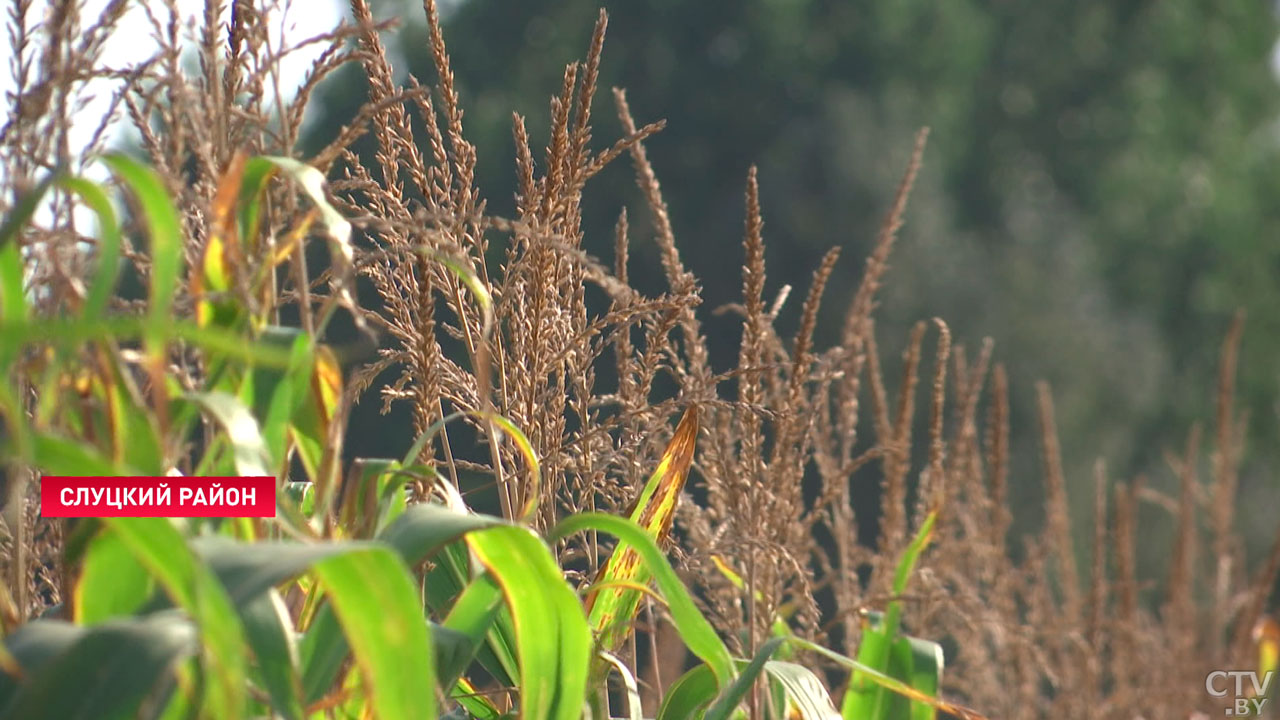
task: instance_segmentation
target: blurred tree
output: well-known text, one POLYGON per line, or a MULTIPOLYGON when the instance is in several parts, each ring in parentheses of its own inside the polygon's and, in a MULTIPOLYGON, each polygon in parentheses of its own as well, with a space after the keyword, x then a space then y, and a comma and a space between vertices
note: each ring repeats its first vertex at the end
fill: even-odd
MULTIPOLYGON (((833 337, 919 125, 933 126, 925 172, 914 196, 880 313, 883 350, 897 351, 911 322, 938 314, 972 350, 989 334, 1014 374, 1016 486, 1024 503, 1039 506, 1032 380, 1052 381, 1078 520, 1088 516, 1090 464, 1102 454, 1118 477, 1148 471, 1155 485, 1174 486, 1161 452, 1179 445, 1193 418, 1211 418, 1218 345, 1236 306, 1250 309, 1241 367, 1242 406, 1250 410, 1253 430, 1242 488, 1255 508, 1274 507, 1278 489, 1258 479, 1280 465, 1275 443, 1280 382, 1273 360, 1280 352, 1280 242, 1280 168, 1276 131, 1280 94, 1270 62, 1278 21, 1267 3, 1144 2, 1104 0, 838 2, 834 0, 749 0, 727 3, 628 0, 611 4, 601 84, 625 87, 639 122, 668 118, 668 128, 648 143, 687 263, 701 278, 708 307, 736 300, 741 280, 726 255, 739 249, 743 184, 748 164, 760 165, 771 293, 787 282, 803 289, 824 250, 843 244, 845 282, 832 282, 822 324, 833 337)), ((533 139, 545 138, 548 97, 559 88, 564 63, 583 56, 600 0, 467 1, 451 5, 446 30, 470 136, 480 149, 479 181, 495 213, 511 213, 514 182, 510 111, 526 115, 533 139)), ((636 202, 629 168, 622 160, 588 188, 588 251, 609 258, 612 224, 621 205, 636 202)), ((383 13, 405 17, 394 47, 423 82, 434 80, 418 5, 386 0, 383 13)), ((354 83, 326 86, 312 138, 329 138, 364 89, 354 83)), ((657 260, 633 212, 636 284, 650 289, 660 282, 657 260)), ((732 363, 739 331, 730 317, 710 322, 720 368, 732 363)), ((602 146, 620 134, 607 94, 596 107, 596 145, 602 146)), ((1253 541, 1266 542, 1275 518, 1245 514, 1266 527, 1253 541)), ((793 300, 783 320, 794 322, 799 304, 793 300)))

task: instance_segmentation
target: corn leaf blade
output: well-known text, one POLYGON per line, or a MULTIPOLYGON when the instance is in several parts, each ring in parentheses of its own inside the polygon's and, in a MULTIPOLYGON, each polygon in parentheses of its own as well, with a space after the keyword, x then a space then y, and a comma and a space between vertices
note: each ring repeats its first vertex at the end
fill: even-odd
POLYGON ((588 668, 591 657, 591 637, 583 611, 576 595, 566 582, 546 545, 526 528, 500 525, 467 535, 467 544, 501 587, 514 622, 520 670, 520 716, 526 720, 576 720, 581 716, 586 695, 588 668))
POLYGON ((635 524, 627 519, 603 513, 594 512, 575 515, 562 521, 550 534, 553 540, 587 530, 595 530, 611 534, 633 547, 652 576, 668 606, 672 620, 682 640, 692 652, 710 666, 720 686, 728 685, 736 675, 732 657, 723 642, 694 602, 691 595, 651 536, 635 524))
MULTIPOLYGON (((596 578, 596 585, 606 585, 590 592, 585 601, 589 611, 589 622, 601 649, 608 652, 616 650, 631 632, 642 594, 627 584, 647 585, 652 575, 632 544, 621 540, 596 578)), ((630 521, 637 525, 659 544, 665 541, 670 532, 679 495, 684 486, 693 457, 698 430, 697 406, 692 406, 684 415, 662 456, 657 468, 646 483, 628 515, 630 521)))
POLYGON ((355 660, 361 671, 373 713, 382 720, 434 720, 436 715, 435 690, 435 665, 428 625, 422 614, 417 591, 410 572, 399 557, 389 548, 372 546, 367 549, 330 558, 318 564, 315 571, 344 630, 355 660))

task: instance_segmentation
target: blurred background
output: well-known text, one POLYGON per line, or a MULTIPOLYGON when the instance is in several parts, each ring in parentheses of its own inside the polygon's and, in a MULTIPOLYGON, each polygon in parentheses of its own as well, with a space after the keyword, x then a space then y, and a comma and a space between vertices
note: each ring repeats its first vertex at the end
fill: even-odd
MULTIPOLYGON (((684 262, 702 280, 706 311, 739 299, 744 182, 749 165, 759 165, 771 299, 785 283, 797 288, 778 324, 794 329, 811 273, 832 244, 845 248, 821 316, 818 346, 833 342, 920 125, 933 128, 924 164, 889 271, 877 322, 889 383, 897 384, 897 357, 912 322, 940 315, 973 354, 988 335, 1011 372, 1015 464, 1010 486, 1018 529, 1038 528, 1043 517, 1033 382, 1052 383, 1067 474, 1082 537, 1092 504, 1092 464, 1103 457, 1114 480, 1144 474, 1153 488, 1177 489, 1165 453, 1180 452, 1194 420, 1202 420, 1211 439, 1219 347, 1236 308, 1248 310, 1239 374, 1239 407, 1250 414, 1239 515, 1253 559, 1272 541, 1278 519, 1280 401, 1280 91, 1274 59, 1280 28, 1273 3, 1103 0, 838 2, 809 0, 747 0, 729 3, 628 0, 604 3, 610 14, 600 85, 625 87, 638 123, 666 118, 667 128, 646 144, 667 198, 684 262)), ((479 184, 494 214, 513 215, 514 172, 511 112, 525 115, 536 147, 545 144, 549 96, 558 91, 565 63, 583 58, 601 0, 467 0, 445 4, 446 32, 470 140, 479 147, 479 184)), ((662 288, 659 263, 625 157, 587 187, 586 250, 611 263, 613 223, 624 204, 633 209, 632 279, 643 290, 662 288)), ((318 150, 351 117, 366 92, 359 70, 351 66, 324 87, 311 111, 306 152, 318 150)), ((379 18, 403 18, 388 43, 404 71, 434 83, 420 4, 382 0, 379 18)), ((358 409, 354 453, 393 456, 409 442, 409 423, 372 422, 380 403, 370 398, 358 409)), ((734 365, 741 325, 706 313, 717 369, 734 365)), ((595 110, 595 147, 603 148, 622 135, 608 93, 600 93, 595 110)), ((1163 555, 1170 523, 1153 508, 1139 529, 1151 553, 1163 555)))

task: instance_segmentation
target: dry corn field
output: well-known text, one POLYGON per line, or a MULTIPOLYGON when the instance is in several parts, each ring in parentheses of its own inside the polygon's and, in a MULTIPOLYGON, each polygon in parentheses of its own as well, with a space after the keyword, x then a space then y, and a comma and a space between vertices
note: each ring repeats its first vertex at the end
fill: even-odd
MULTIPOLYGON (((436 76, 417 78, 396 71, 385 44, 396 23, 375 21, 367 0, 352 0, 345 24, 306 44, 323 48, 296 94, 281 94, 278 62, 295 48, 277 46, 266 27, 279 6, 211 0, 189 28, 174 3, 113 0, 92 14, 77 0, 13 0, 8 20, 16 86, 0 136, 1 209, 8 218, 23 193, 54 168, 82 171, 129 127, 136 155, 156 171, 179 211, 187 278, 177 283, 172 312, 194 318, 202 296, 196 278, 225 219, 224 177, 246 156, 292 156, 325 174, 329 202, 355 228, 349 256, 307 253, 326 244, 304 230, 318 215, 294 188, 271 183, 261 205, 261 232, 236 251, 228 292, 252 316, 322 335, 335 316, 376 354, 343 356, 344 391, 333 412, 323 458, 341 464, 346 419, 356 402, 410 407, 415 434, 440 433, 421 452, 445 483, 492 504, 484 509, 548 537, 565 518, 594 511, 627 516, 685 411, 693 408, 697 447, 663 547, 697 604, 734 656, 749 658, 783 626, 800 639, 855 657, 872 614, 897 601, 908 633, 940 644, 946 654, 940 696, 990 718, 1171 719, 1221 717, 1234 697, 1206 692, 1213 671, 1258 669, 1260 652, 1276 646, 1272 591, 1280 571, 1280 532, 1266 557, 1247 558, 1233 518, 1246 418, 1233 402, 1237 353, 1246 331, 1243 313, 1222 333, 1219 377, 1201 390, 1217 397, 1217 415, 1186 429, 1186 446, 1169 455, 1168 472, 1181 489, 1171 497, 1138 478, 1112 477, 1100 458, 1090 478, 1064 474, 1050 386, 1011 387, 997 339, 953 337, 945 318, 922 318, 902 348, 878 344, 877 292, 894 278, 890 263, 918 169, 930 159, 927 128, 917 134, 893 201, 879 228, 849 228, 877 238, 865 259, 828 251, 806 289, 770 286, 764 256, 771 236, 762 216, 756 170, 743 177, 743 244, 722 251, 741 265, 741 299, 721 309, 703 306, 698 278, 681 262, 681 240, 645 143, 665 127, 600 75, 608 18, 604 12, 549 100, 550 135, 532 139, 523 116, 512 115, 517 211, 509 218, 488 213, 445 38, 434 0, 424 2, 430 35, 399 41, 429 44, 436 76), (339 68, 359 67, 368 93, 354 120, 313 157, 297 157, 303 119, 313 91, 339 68), (643 201, 618 209, 611 254, 597 258, 584 250, 584 190, 604 167, 629 163, 643 201), (1042 474, 1019 478, 1010 473, 1010 394, 1036 395, 1042 474), (842 265, 861 270, 835 346, 817 347, 813 338, 827 284, 842 265), (145 18, 154 53, 127 68, 106 65, 102 47, 128 12, 145 18), (741 339, 735 366, 713 366, 703 322, 715 311, 741 319, 741 339), (1010 486, 1030 482, 1044 486, 1044 524, 1027 536, 1011 532, 1010 486), (628 256, 640 244, 658 249, 665 287, 649 294, 633 287, 628 256), (90 88, 111 98, 106 117, 82 148, 71 125, 90 88), (1136 557, 1150 536, 1148 521, 1173 529, 1160 574, 1140 573, 1136 557), (895 592, 895 573, 926 518, 933 529, 904 594, 895 592), (1092 496, 1092 537, 1080 537, 1069 511, 1069 497, 1092 496), (615 116, 622 132, 602 140, 592 126, 600 112, 615 116), (779 330, 778 317, 798 305, 798 331, 779 330), (520 430, 527 447, 486 419, 496 415, 520 430), (276 266, 264 286, 240 270, 276 266)), ((4 467, 4 631, 73 600, 79 571, 66 552, 75 524, 39 516, 38 469, 13 454, 4 467)), ((79 196, 59 190, 17 240, 32 317, 59 317, 83 308, 98 252, 79 196)), ((661 598, 647 591, 614 654, 635 678, 644 717, 656 717, 667 691, 694 661, 661 598)), ((605 565, 612 541, 591 531, 548 542, 570 585, 584 594, 605 565)), ((120 257, 132 286, 111 296, 111 313, 145 315, 153 257, 141 231, 125 233, 120 257)), ((17 360, 13 411, 37 416, 47 367, 34 349, 17 360)), ((198 348, 173 346, 164 369, 174 387, 201 388, 212 367, 198 348)), ((816 671, 838 705, 848 671, 803 647, 792 658, 816 671)), ((154 409, 156 376, 125 341, 114 347, 134 374, 142 404, 154 409)), ((176 470, 194 475, 204 442, 184 437, 166 448, 176 470)), ((411 482, 410 504, 439 496, 429 483, 411 482)), ((768 715, 756 688, 742 705, 754 718, 768 715)))

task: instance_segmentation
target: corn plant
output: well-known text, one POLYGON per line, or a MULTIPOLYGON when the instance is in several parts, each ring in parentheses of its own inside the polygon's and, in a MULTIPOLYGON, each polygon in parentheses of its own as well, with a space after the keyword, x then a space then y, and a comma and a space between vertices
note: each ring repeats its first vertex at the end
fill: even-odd
MULTIPOLYGON (((608 717, 607 678, 612 667, 623 676, 631 717, 639 717, 635 678, 613 655, 636 621, 640 599, 653 581, 685 645, 703 662, 672 687, 659 718, 726 717, 736 713, 746 691, 766 673, 781 717, 797 707, 805 717, 828 717, 833 707, 818 677, 802 666, 769 659, 788 636, 772 639, 750 661, 734 659, 658 547, 669 533, 698 434, 697 408, 690 408, 626 517, 586 512, 563 519, 544 539, 519 522, 472 513, 456 489, 418 456, 446 420, 427 429, 403 459, 356 459, 345 468, 333 445, 341 436, 343 378, 332 352, 315 340, 335 308, 351 299, 335 292, 311 331, 274 325, 264 298, 273 274, 247 257, 288 258, 320 216, 341 284, 350 230, 328 203, 313 169, 280 158, 234 158, 219 183, 210 239, 189 277, 195 319, 170 319, 173 296, 183 274, 179 216, 154 173, 120 155, 105 160, 128 188, 148 229, 152 256, 149 313, 139 318, 104 313, 115 286, 121 228, 105 189, 74 176, 51 176, 0 229, 0 271, 4 272, 3 369, 39 362, 37 404, 26 408, 11 385, 2 385, 6 458, 50 473, 104 475, 165 474, 185 465, 198 474, 266 474, 281 478, 276 520, 87 519, 75 529, 65 558, 76 574, 71 598, 39 619, 7 629, 0 658, 0 709, 10 718, 344 717, 431 718, 446 711, 493 719, 515 710, 524 718, 608 717), (45 190, 55 187, 79 193, 99 214, 98 274, 80 311, 63 318, 33 318, 26 308, 17 236, 45 190), (258 209, 272 176, 296 181, 316 207, 274 247, 256 248, 258 209), (620 541, 583 597, 568 583, 548 543, 587 531, 611 534, 620 541), (204 353, 206 373, 194 387, 183 386, 171 362, 188 346, 204 353), (284 480, 295 458, 306 480, 284 480), (420 502, 409 502, 413 487, 427 488, 420 502)), ((538 459, 520 429, 503 417, 484 418, 514 438, 537 473, 538 459)), ((894 683, 867 666, 872 682, 894 683)))
POLYGON ((1197 431, 1178 464, 1179 498, 1097 477, 1091 582, 1081 580, 1049 388, 1039 388, 1046 500, 1044 528, 1020 554, 1010 531, 1011 382, 988 341, 970 355, 939 319, 931 392, 920 393, 927 322, 910 329, 895 387, 873 313, 926 144, 921 131, 832 345, 817 348, 826 286, 841 277, 839 248, 823 257, 790 331, 789 285, 770 290, 759 178, 746 173, 741 302, 722 308, 742 321, 736 365, 715 367, 718 326, 704 325, 700 283, 682 261, 673 220, 645 144, 664 124, 638 122, 622 89, 611 94, 621 136, 597 149, 592 126, 608 16, 599 14, 584 60, 569 64, 551 100, 543 155, 520 115, 512 118, 517 193, 511 218, 489 211, 435 1, 424 2, 426 29, 399 44, 429 50, 432 78, 405 76, 367 0, 351 0, 353 22, 307 42, 326 47, 295 98, 271 97, 282 50, 264 32, 276 4, 207 2, 188 46, 173 2, 149 4, 156 56, 121 69, 99 55, 129 3, 113 2, 80 33, 79 2, 37 1, 55 21, 32 26, 38 11, 11 13, 11 37, 50 51, 21 54, 0 147, 7 192, 0 194, 0 485, 7 503, 0 513, 0 715, 20 717, 403 717, 910 718, 975 715, 938 697, 942 692, 1006 718, 1093 717, 1102 706, 1121 716, 1167 717, 1208 704, 1200 691, 1208 667, 1274 666, 1274 641, 1248 635, 1280 573, 1280 546, 1247 578, 1232 514, 1244 421, 1232 404, 1240 318, 1224 342, 1211 482, 1200 486, 1197 431), (257 474, 277 478, 276 519, 39 519, 30 488, 38 472, 69 475, 257 474), (119 155, 104 160, 123 199, 67 170, 98 156, 70 151, 70 111, 89 78, 111 79, 151 169, 119 155), (362 72, 367 92, 353 119, 304 163, 296 159, 308 97, 340 66, 362 72), (407 452, 362 459, 345 449, 353 403, 373 397, 408 411, 407 452), (1165 606, 1147 607, 1136 526, 1143 501, 1177 510, 1165 606), (619 209, 611 246, 587 235, 584 186, 619 158, 631 160, 640 201, 619 209), (926 438, 916 438, 918 394, 931 402, 926 438), (641 240, 661 272, 638 280, 641 240), (348 324, 361 334, 360 350, 335 345, 348 324), (84 209, 98 217, 96 236, 83 235, 84 209), (881 502, 855 502, 870 480, 881 502), (957 649, 944 667, 933 639, 957 649), (863 542, 869 519, 882 530, 876 544, 863 542), (913 486, 939 502, 907 503, 913 486), (1164 659, 1163 673, 1145 671, 1148 657, 1164 659), (844 685, 838 706, 824 688, 844 685))

